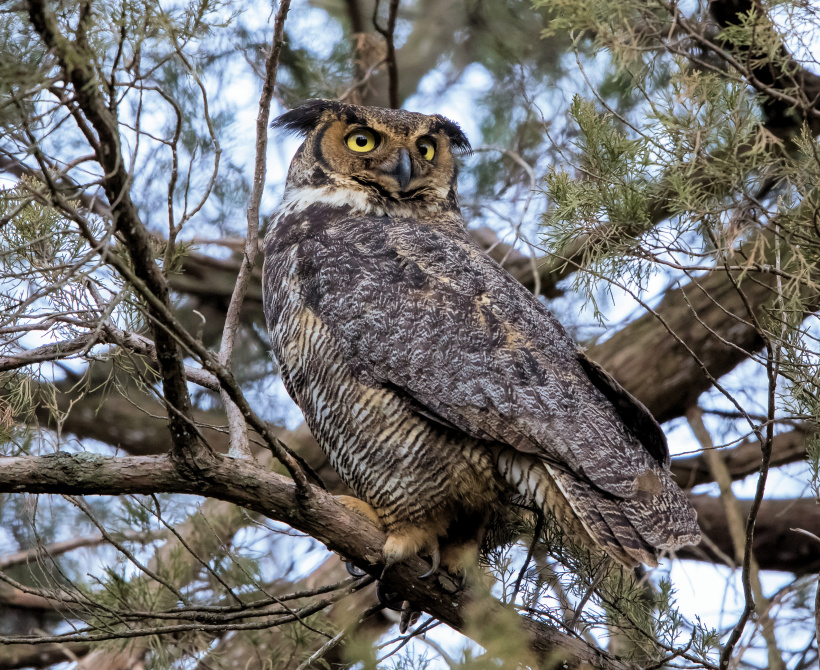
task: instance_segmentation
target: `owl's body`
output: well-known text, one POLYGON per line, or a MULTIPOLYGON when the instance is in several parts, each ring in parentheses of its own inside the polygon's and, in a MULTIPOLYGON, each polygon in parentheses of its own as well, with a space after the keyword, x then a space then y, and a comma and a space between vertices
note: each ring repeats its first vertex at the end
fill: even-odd
POLYGON ((600 547, 622 564, 654 563, 658 552, 700 540, 694 512, 669 475, 666 446, 660 429, 642 406, 584 357, 548 309, 475 245, 467 232, 457 204, 454 148, 468 145, 456 126, 444 118, 317 101, 283 116, 277 124, 308 134, 292 164, 284 198, 265 241, 265 308, 273 346, 287 388, 333 466, 388 534, 385 554, 388 561, 441 550, 444 564, 457 568, 463 547, 477 547, 493 520, 499 520, 512 499, 553 514, 579 542, 600 547), (381 141, 364 145, 375 135, 381 141))

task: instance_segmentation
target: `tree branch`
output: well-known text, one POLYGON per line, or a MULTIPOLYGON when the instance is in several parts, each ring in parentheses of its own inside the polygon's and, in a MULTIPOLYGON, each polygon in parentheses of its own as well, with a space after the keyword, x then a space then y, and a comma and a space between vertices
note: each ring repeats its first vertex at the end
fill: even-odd
POLYGON ((389 7, 388 18, 386 27, 381 27, 378 20, 378 14, 380 1, 376 0, 374 7, 373 20, 374 27, 385 39, 387 47, 386 59, 389 78, 389 104, 392 109, 400 109, 398 73, 394 35, 397 18, 398 8, 400 0, 390 0, 389 7))
POLYGON ((687 417, 691 430, 702 446, 704 458, 712 471, 713 476, 719 487, 728 529, 732 544, 734 560, 738 565, 744 561, 745 551, 749 550, 748 565, 748 577, 754 597, 755 610, 758 614, 762 633, 766 643, 769 655, 769 669, 774 670, 785 670, 781 652, 778 648, 774 630, 774 623, 768 613, 769 602, 764 595, 759 574, 759 564, 754 555, 751 544, 746 550, 747 540, 747 525, 741 513, 739 502, 732 489, 732 479, 721 453, 715 449, 711 437, 702 420, 702 412, 696 407, 687 411, 687 417))
MULTIPOLYGON (((284 37, 284 25, 290 6, 290 0, 281 0, 280 7, 275 17, 273 41, 266 63, 265 77, 260 98, 256 127, 255 160, 253 186, 247 210, 247 232, 241 264, 228 307, 223 330, 222 342, 219 353, 219 362, 230 369, 235 342, 240 324, 240 314, 259 251, 258 235, 259 227, 259 210, 266 178, 267 138, 270 107, 275 88, 279 59, 284 37)), ((231 455, 238 457, 250 457, 246 422, 242 412, 231 399, 227 391, 220 391, 227 414, 231 438, 231 455)))
MULTIPOLYGON (((762 502, 756 521, 753 550, 761 569, 791 572, 797 575, 813 574, 820 570, 820 555, 815 541, 808 537, 791 531, 796 526, 820 536, 820 516, 817 512, 817 503, 811 498, 794 499, 769 499, 762 502)), ((727 527, 724 509, 719 498, 707 495, 690 495, 689 499, 697 511, 699 526, 709 538, 714 548, 705 542, 698 546, 681 548, 677 552, 677 557, 727 565, 726 557, 735 554, 727 527)), ((748 517, 752 501, 741 499, 738 503, 744 519, 748 517)))
MULTIPOLYGON (((11 567, 36 561, 44 555, 53 557, 80 548, 90 547, 102 544, 105 540, 104 536, 98 533, 93 535, 78 537, 60 542, 56 542, 45 547, 39 547, 0 556, 0 570, 7 570, 11 567)), ((125 540, 149 540, 145 533, 133 531, 123 535, 125 540)))
MULTIPOLYGON (((756 440, 748 439, 734 447, 721 450, 721 456, 733 481, 741 479, 758 471, 760 466, 760 443, 756 440)), ((795 430, 774 435, 771 466, 775 467, 803 460, 806 456, 806 449, 814 433, 807 429, 799 428, 795 430)), ((703 454, 688 457, 672 459, 671 470, 679 485, 687 489, 715 480, 703 454)))
MULTIPOLYGON (((210 461, 198 480, 183 478, 168 456, 122 458, 85 454, 58 453, 51 456, 0 458, 0 493, 52 493, 86 495, 112 495, 162 493, 183 493, 208 496, 228 501, 282 522, 309 534, 374 576, 380 575, 381 552, 385 537, 383 533, 346 509, 329 494, 317 489, 312 493, 310 510, 305 509, 296 502, 296 488, 293 480, 267 471, 249 461, 217 457, 210 461)), ((473 598, 472 591, 457 593, 457 586, 447 578, 420 580, 416 577, 426 565, 421 559, 411 559, 392 567, 387 580, 390 587, 411 598, 415 605, 457 630, 465 632, 464 612, 473 598)), ((564 658, 567 668, 575 668, 587 664, 607 670, 625 670, 633 667, 605 653, 539 622, 522 617, 521 624, 529 638, 532 649, 540 658, 556 662, 564 658)), ((489 615, 501 605, 495 602, 487 608, 489 615)))
MULTIPOLYGON (((599 363, 645 405, 661 423, 683 415, 688 408, 695 405, 700 395, 711 387, 711 380, 703 374, 701 367, 682 345, 669 335, 667 328, 655 315, 648 313, 635 320, 604 342, 589 349, 586 353, 599 363)), ((692 350, 714 379, 718 379, 763 346, 763 341, 753 325, 746 322, 743 300, 723 270, 717 270, 684 286, 669 288, 654 311, 665 320, 669 329, 677 334, 692 350), (722 335, 735 346, 726 345, 715 333, 722 335)), ((759 280, 746 279, 742 284, 747 299, 762 315, 774 294, 770 277, 761 276, 759 280)))
MULTIPOLYGON (((103 182, 117 232, 121 235, 130 256, 134 271, 160 303, 170 309, 170 301, 168 287, 154 259, 150 237, 142 223, 130 195, 131 180, 121 150, 118 122, 109 109, 101 92, 92 54, 89 47, 71 41, 61 34, 56 18, 47 6, 45 0, 27 0, 29 20, 46 45, 56 56, 67 81, 72 84, 77 103, 97 134, 100 149, 97 158, 104 172, 103 182)), ((163 394, 169 405, 168 423, 178 455, 197 453, 197 433, 192 429, 191 403, 186 384, 182 357, 175 338, 162 327, 152 323, 158 362, 162 376, 163 394)), ((157 312, 149 306, 149 312, 158 317, 157 312)))

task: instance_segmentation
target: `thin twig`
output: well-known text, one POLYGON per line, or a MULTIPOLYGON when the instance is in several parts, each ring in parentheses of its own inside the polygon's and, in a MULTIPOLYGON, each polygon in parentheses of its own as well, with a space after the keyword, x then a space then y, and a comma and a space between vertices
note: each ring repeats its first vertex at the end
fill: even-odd
MULTIPOLYGON (((720 488, 720 495, 725 511, 727 526, 734 550, 734 560, 737 565, 743 563, 746 540, 746 523, 743 518, 737 499, 732 490, 732 478, 720 452, 715 448, 710 435, 703 422, 700 408, 694 407, 687 411, 687 418, 693 433, 703 448, 703 455, 712 473, 713 478, 720 488)), ((749 578, 755 610, 760 613, 760 623, 763 636, 770 651, 770 660, 781 658, 774 632, 773 623, 765 612, 769 604, 763 593, 762 586, 759 575, 759 567, 752 552, 749 562, 749 578)))
POLYGON ((540 511, 537 512, 537 520, 533 535, 525 561, 517 577, 510 601, 514 603, 520 588, 524 576, 532 559, 535 548, 541 537, 544 525, 544 514, 540 511))
POLYGON ((380 603, 370 607, 352 623, 343 629, 327 642, 296 668, 296 670, 305 670, 311 666, 315 662, 321 659, 332 649, 339 644, 344 637, 356 629, 367 619, 374 614, 384 609, 384 605, 380 603))
POLYGON ((372 64, 361 78, 356 81, 343 93, 338 98, 339 101, 343 101, 352 95, 355 91, 363 86, 368 82, 379 67, 386 62, 386 58, 377 61, 372 64))
MULTIPOLYGON (((247 229, 243 256, 237 279, 226 314, 221 346, 218 357, 221 364, 230 369, 234 347, 240 324, 242 307, 259 251, 259 211, 266 178, 267 136, 271 102, 275 88, 279 57, 284 42, 284 25, 290 6, 290 0, 282 0, 274 22, 273 44, 266 61, 265 77, 260 98, 256 126, 255 164, 252 192, 247 209, 247 229)), ((227 391, 221 389, 220 394, 227 413, 230 436, 230 457, 251 458, 245 417, 231 399, 227 391)))

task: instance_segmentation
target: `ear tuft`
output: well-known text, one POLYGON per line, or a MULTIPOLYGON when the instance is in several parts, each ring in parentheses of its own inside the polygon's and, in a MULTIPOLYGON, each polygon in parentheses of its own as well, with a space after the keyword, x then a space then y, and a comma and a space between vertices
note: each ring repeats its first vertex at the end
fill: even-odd
POLYGON ((304 136, 316 127, 325 111, 338 112, 343 104, 333 100, 315 99, 307 102, 273 120, 270 124, 272 128, 283 129, 287 132, 304 136))
POLYGON ((450 141, 450 145, 454 153, 465 155, 469 155, 472 151, 470 143, 468 139, 458 124, 442 116, 437 115, 442 124, 441 127, 443 131, 448 137, 450 141))

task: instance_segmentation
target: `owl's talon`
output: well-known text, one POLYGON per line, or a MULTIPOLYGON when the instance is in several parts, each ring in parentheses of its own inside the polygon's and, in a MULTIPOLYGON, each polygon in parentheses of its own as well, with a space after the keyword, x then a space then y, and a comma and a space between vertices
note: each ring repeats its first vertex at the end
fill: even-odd
POLYGON ((376 594, 379 601, 383 606, 394 611, 401 612, 403 609, 404 599, 396 592, 388 592, 383 582, 379 581, 377 585, 376 594))
POLYGON ((428 571, 418 576, 419 579, 427 578, 433 574, 437 571, 440 565, 440 552, 438 548, 436 548, 432 551, 431 556, 432 566, 428 571))
POLYGON ((347 571, 351 576, 356 577, 364 577, 367 573, 363 570, 359 568, 351 562, 348 561, 345 563, 347 571))
POLYGON ((385 561, 384 567, 380 576, 380 580, 384 578, 389 568, 393 566, 398 560, 395 556, 389 556, 385 561))
POLYGON ((402 635, 406 633, 408 629, 416 623, 422 613, 412 607, 409 601, 403 601, 399 626, 399 631, 402 635))

